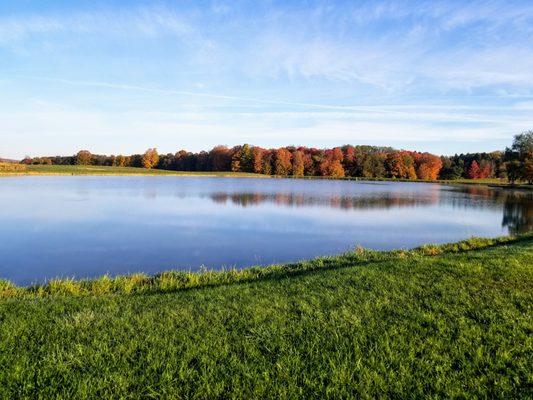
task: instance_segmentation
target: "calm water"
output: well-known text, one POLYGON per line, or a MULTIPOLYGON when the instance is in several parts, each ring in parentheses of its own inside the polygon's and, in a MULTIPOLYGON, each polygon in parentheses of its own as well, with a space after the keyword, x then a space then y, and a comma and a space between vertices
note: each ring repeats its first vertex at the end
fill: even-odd
POLYGON ((118 274, 141 271, 151 273, 169 269, 199 269, 202 265, 211 268, 277 263, 343 252, 358 245, 376 249, 407 248, 430 242, 441 243, 476 236, 492 236, 533 230, 533 192, 509 191, 479 187, 456 187, 433 184, 270 179, 165 177, 24 177, 0 179, 0 277, 23 285, 55 277, 94 277, 105 273, 118 274))

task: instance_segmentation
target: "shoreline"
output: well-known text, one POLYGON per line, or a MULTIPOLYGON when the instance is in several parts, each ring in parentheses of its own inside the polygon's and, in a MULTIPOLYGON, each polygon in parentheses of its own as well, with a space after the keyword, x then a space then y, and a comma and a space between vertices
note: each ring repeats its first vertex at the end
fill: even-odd
POLYGON ((71 166, 53 165, 55 166, 28 166, 28 170, 11 172, 5 171, 0 171, 0 177, 49 176, 115 176, 119 177, 126 176, 160 176, 183 177, 212 177, 235 178, 280 179, 323 180, 332 180, 362 182, 397 182, 420 183, 432 183, 448 185, 468 185, 485 186, 503 189, 518 189, 533 190, 533 186, 525 183, 511 184, 501 179, 496 178, 492 179, 472 180, 468 179, 446 180, 429 180, 409 179, 358 177, 301 176, 289 176, 267 175, 253 173, 249 172, 213 171, 179 171, 156 169, 148 169, 133 167, 71 166))
POLYGON ((483 181, 469 180, 464 179, 460 180, 415 180, 405 179, 383 178, 341 177, 305 176, 300 177, 294 176, 287 176, 265 175, 249 173, 219 172, 185 172, 176 171, 158 170, 166 172, 145 173, 123 172, 38 172, 31 171, 27 172, 4 173, 0 173, 0 178, 31 177, 57 177, 61 176, 70 177, 82 177, 84 176, 105 177, 174 177, 238 178, 261 179, 282 179, 336 181, 370 182, 401 183, 422 183, 448 185, 484 186, 496 189, 513 190, 524 190, 528 191, 533 190, 533 186, 525 183, 515 184, 497 182, 496 180, 483 181))
POLYGON ((492 238, 473 238, 445 244, 427 244, 411 249, 399 249, 382 251, 359 248, 353 251, 329 256, 325 256, 289 263, 217 270, 196 271, 186 270, 168 270, 152 275, 141 273, 114 276, 104 275, 100 277, 87 279, 63 278, 52 279, 40 284, 19 287, 8 280, 0 279, 0 299, 15 298, 59 296, 79 296, 125 294, 146 294, 163 293, 248 282, 291 276, 314 271, 336 269, 338 264, 342 264, 346 267, 354 266, 363 263, 370 263, 398 259, 429 257, 446 254, 454 254, 480 250, 522 242, 533 241, 533 232, 525 234, 492 238))
POLYGON ((533 301, 533 235, 526 240, 480 239, 444 246, 426 246, 417 250, 383 254, 360 250, 341 256, 329 257, 264 271, 260 268, 246 275, 233 272, 211 275, 168 273, 152 280, 140 275, 119 280, 107 277, 85 285, 65 280, 39 292, 0 297, 0 398, 221 398, 454 398, 459 397, 500 398, 526 398, 531 392, 531 305, 533 301))

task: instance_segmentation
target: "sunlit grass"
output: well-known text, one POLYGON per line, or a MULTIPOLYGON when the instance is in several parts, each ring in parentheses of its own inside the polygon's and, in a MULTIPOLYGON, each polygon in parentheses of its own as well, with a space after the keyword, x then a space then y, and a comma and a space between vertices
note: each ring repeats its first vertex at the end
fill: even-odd
POLYGON ((15 173, 23 173, 27 171, 27 169, 26 165, 11 163, 0 162, 0 174, 15 173))
POLYGON ((32 398, 77 399, 96 398, 210 398, 321 398, 530 398, 532 393, 533 337, 533 236, 519 238, 473 239, 454 244, 388 252, 378 252, 359 249, 347 254, 287 265, 220 272, 168 272, 152 277, 141 274, 121 277, 104 277, 90 281, 58 280, 30 288, 19 288, 4 281, 0 285, 0 399, 32 398))
MULTIPOLYGON (((133 175, 202 176, 237 177, 267 178, 271 176, 260 174, 242 172, 186 171, 176 171, 156 169, 150 169, 135 167, 88 166, 78 165, 28 165, 0 163, 0 175, 9 175, 13 174, 18 175, 133 175)), ((487 179, 471 179, 443 180, 432 181, 401 179, 381 178, 373 178, 351 177, 340 178, 316 176, 309 176, 297 177, 289 176, 284 178, 303 179, 344 180, 357 181, 411 182, 432 182, 450 184, 472 184, 487 185, 508 186, 509 184, 506 180, 497 178, 487 179)), ((516 185, 526 188, 531 188, 531 185, 522 184, 516 185)))
POLYGON ((28 165, 26 171, 13 171, 16 172, 24 172, 31 175, 158 175, 181 176, 221 176, 244 177, 265 177, 264 175, 248 173, 218 172, 198 172, 176 171, 130 167, 91 166, 75 165, 28 165))
POLYGON ((241 269, 207 270, 199 272, 185 271, 166 271, 153 276, 142 274, 136 274, 112 277, 107 275, 100 278, 84 280, 66 279, 53 279, 43 284, 39 284, 27 287, 17 287, 10 282, 0 280, 0 297, 36 296, 89 295, 146 293, 158 293, 209 286, 222 285, 278 277, 284 277, 321 269, 345 267, 371 262, 386 261, 408 258, 412 259, 449 253, 455 253, 478 249, 520 241, 526 241, 533 238, 533 233, 517 237, 485 238, 473 238, 454 243, 439 245, 425 245, 412 250, 374 251, 360 248, 350 252, 337 256, 320 257, 309 261, 280 265, 262 266, 241 269))

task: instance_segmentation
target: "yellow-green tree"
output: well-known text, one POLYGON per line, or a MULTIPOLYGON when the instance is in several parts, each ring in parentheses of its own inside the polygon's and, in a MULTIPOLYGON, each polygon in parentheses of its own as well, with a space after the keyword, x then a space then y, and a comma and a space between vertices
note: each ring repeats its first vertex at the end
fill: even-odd
POLYGON ((302 152, 298 150, 293 153, 293 167, 292 172, 294 176, 303 176, 304 174, 304 167, 305 169, 304 161, 304 157, 303 152, 302 152))
POLYGON ((144 154, 142 158, 142 163, 145 168, 150 169, 158 165, 159 160, 159 156, 156 148, 149 148, 144 154))

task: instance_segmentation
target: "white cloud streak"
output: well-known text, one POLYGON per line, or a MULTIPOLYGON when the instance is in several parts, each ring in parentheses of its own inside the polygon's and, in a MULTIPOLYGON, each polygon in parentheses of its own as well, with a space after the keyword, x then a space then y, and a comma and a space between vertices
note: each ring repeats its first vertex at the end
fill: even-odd
MULTIPOLYGON (((233 3, 217 2, 203 9, 170 5, 33 15, 5 15, 0 17, 0 52, 11 57, 0 60, 0 67, 11 67, 2 75, 0 153, 8 154, 27 145, 25 138, 32 135, 62 143, 57 152, 73 152, 85 139, 94 151, 110 152, 104 145, 110 145, 118 152, 133 152, 158 143, 172 151, 185 139, 192 150, 205 148, 219 140, 232 144, 246 141, 263 145, 364 143, 453 142, 456 150, 463 142, 498 143, 533 125, 531 99, 533 95, 533 3, 502 1, 391 1, 333 4, 318 1, 306 7, 291 4, 268 7, 258 3, 254 13, 236 9, 233 3), (138 80, 125 76, 121 84, 110 76, 127 75, 127 70, 88 72, 78 57, 87 48, 95 64, 107 62, 106 55, 138 60, 137 43, 144 43, 143 49, 162 49, 159 60, 145 60, 138 80), (52 93, 59 86, 68 96, 57 102, 70 105, 32 104, 32 112, 10 108, 9 91, 32 80, 31 87, 52 93), (76 100, 96 96, 95 103, 104 104, 109 91, 123 101, 112 111, 76 100), (59 57, 70 69, 61 71, 49 61, 59 57), (168 82, 142 70, 147 64, 154 75, 163 70, 168 76, 168 82), (32 68, 17 69, 21 60, 32 68), (482 105, 476 105, 475 97, 486 99, 482 105), (171 78, 186 76, 176 85, 171 78), (202 91, 179 89, 201 87, 202 91), (174 58, 179 61, 167 67, 174 58), (76 90, 63 90, 66 85, 76 90)), ((130 67, 124 61, 115 68, 130 67)))
POLYGON ((404 90, 422 85, 439 90, 464 90, 501 85, 533 89, 533 4, 528 2, 476 1, 465 3, 437 1, 406 2, 382 1, 369 3, 328 6, 317 2, 314 7, 302 9, 286 6, 268 10, 259 16, 235 15, 235 23, 220 22, 218 9, 228 9, 228 4, 216 3, 213 7, 200 10, 169 7, 154 7, 60 15, 6 16, 0 19, 0 46, 19 46, 25 41, 42 39, 46 43, 74 34, 129 38, 136 37, 156 38, 171 35, 190 48, 185 58, 195 63, 209 65, 218 71, 239 71, 249 76, 277 78, 285 76, 291 79, 326 79, 367 84, 390 91, 404 90), (246 37, 237 39, 245 31, 246 37))

